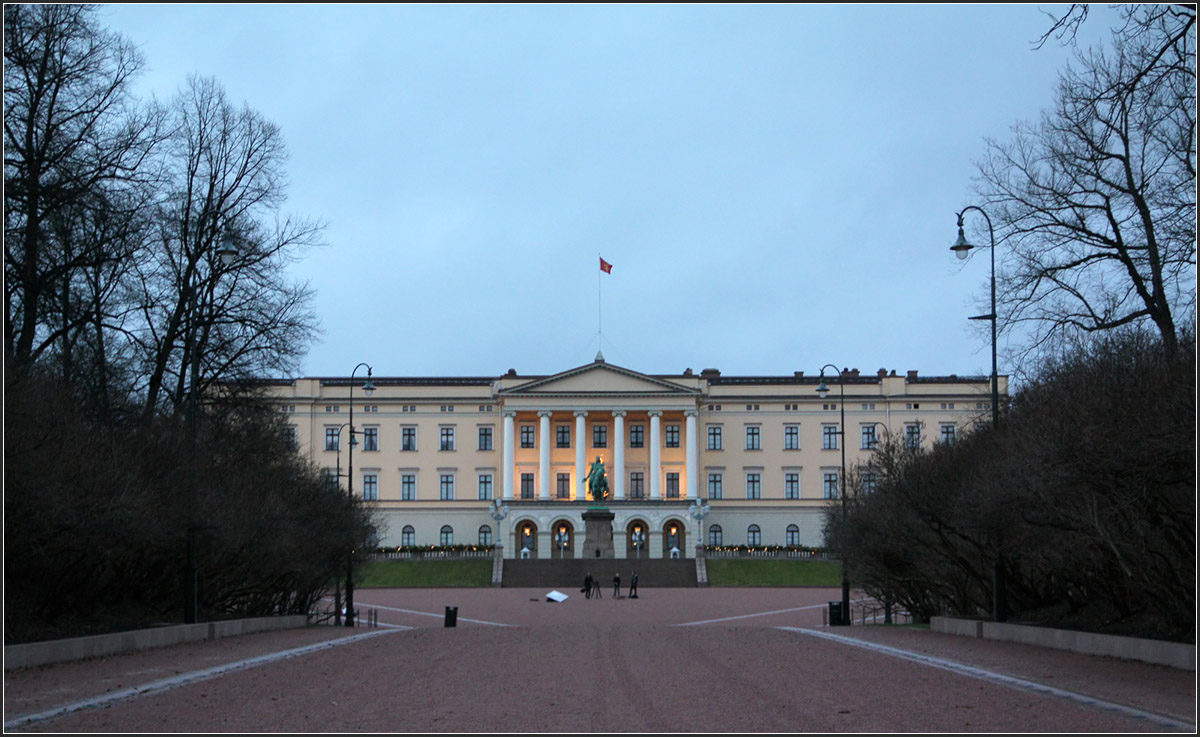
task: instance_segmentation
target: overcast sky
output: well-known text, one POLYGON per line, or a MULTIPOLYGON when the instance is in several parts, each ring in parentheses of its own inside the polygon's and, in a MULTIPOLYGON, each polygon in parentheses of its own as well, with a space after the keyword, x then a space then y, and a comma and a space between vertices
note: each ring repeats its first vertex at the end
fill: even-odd
MULTIPOLYGON (((990 272, 985 248, 963 266, 949 250, 986 138, 1007 139, 1015 121, 1037 119, 1072 51, 1052 42, 1035 51, 1032 44, 1049 28, 1048 5, 322 5, 114 5, 102 9, 101 20, 142 47, 148 66, 138 91, 167 100, 191 73, 215 77, 238 105, 244 101, 280 126, 290 150, 288 212, 324 220, 326 247, 308 252, 293 274, 314 288, 323 335, 304 360, 302 375, 341 376, 366 361, 378 376, 548 374, 590 363, 600 347, 609 362, 649 374, 718 368, 726 375, 817 374, 823 365, 958 375, 990 373, 990 338, 966 318, 980 312, 990 272), (599 274, 599 256, 614 265, 611 274, 599 274)), ((1096 5, 1079 38, 1081 45, 1107 37, 1116 12, 1096 5)))

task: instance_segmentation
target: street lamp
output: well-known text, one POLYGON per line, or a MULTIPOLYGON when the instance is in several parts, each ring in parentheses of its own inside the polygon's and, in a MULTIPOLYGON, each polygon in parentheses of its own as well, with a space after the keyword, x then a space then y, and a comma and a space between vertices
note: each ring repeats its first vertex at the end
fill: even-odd
MULTIPOLYGON (((199 294, 201 286, 198 267, 192 271, 189 283, 191 327, 187 337, 191 373, 190 388, 188 394, 188 434, 190 454, 190 487, 188 503, 187 549, 186 556, 184 595, 184 618, 187 625, 196 623, 198 616, 198 578, 196 562, 196 542, 195 501, 197 481, 197 451, 198 396, 202 347, 199 337, 201 304, 199 294)), ((223 234, 221 244, 215 251, 223 266, 229 267, 240 254, 230 233, 227 229, 223 234)), ((220 271, 216 271, 213 278, 220 277, 220 271)))
MULTIPOLYGON (((824 381, 825 368, 832 368, 838 372, 840 397, 839 405, 840 415, 840 424, 838 432, 841 455, 841 467, 839 475, 842 519, 844 528, 847 518, 845 470, 846 466, 845 457, 845 408, 843 371, 839 370, 833 364, 827 364, 821 368, 820 383, 816 391, 822 399, 826 398, 828 391, 824 381)), ((838 624, 846 625, 850 623, 849 583, 846 568, 845 554, 843 550, 842 561, 842 591, 841 620, 838 624)))
POLYGON ((631 542, 634 549, 634 557, 640 559, 642 549, 644 548, 645 536, 640 525, 635 526, 631 534, 631 542))
MULTIPOLYGON (((969 210, 974 210, 983 216, 988 226, 990 241, 991 270, 990 285, 991 314, 971 317, 972 320, 989 320, 991 324, 991 356, 992 360, 991 391, 992 425, 995 430, 999 427, 999 405, 997 355, 997 323, 994 231, 990 218, 984 210, 970 204, 957 214, 958 236, 951 249, 960 260, 965 260, 974 246, 966 240, 963 228, 963 216, 969 210)), ((1006 620, 1006 608, 1004 591, 1003 560, 999 545, 997 545, 993 566, 993 621, 1002 622, 1006 620)))
MULTIPOLYGON (((363 367, 367 367, 367 378, 362 388, 365 395, 370 396, 376 388, 371 381, 372 367, 365 363, 360 363, 352 371, 349 389, 349 419, 350 435, 348 461, 348 498, 353 501, 353 450, 357 443, 353 420, 353 389, 356 372, 363 367)), ((346 596, 346 615, 344 624, 348 627, 354 627, 353 588, 353 571, 354 551, 352 545, 347 559, 346 596)))
POLYGON ((993 427, 999 427, 998 373, 997 366, 997 323, 995 261, 995 242, 992 224, 986 212, 977 206, 968 206, 958 213, 958 237, 951 249, 960 260, 968 259, 970 250, 976 247, 966 240, 963 228, 963 216, 969 210, 975 210, 982 215, 987 223, 990 237, 991 265, 990 292, 991 308, 990 314, 971 317, 972 320, 989 320, 991 324, 991 347, 992 369, 991 378, 993 427))

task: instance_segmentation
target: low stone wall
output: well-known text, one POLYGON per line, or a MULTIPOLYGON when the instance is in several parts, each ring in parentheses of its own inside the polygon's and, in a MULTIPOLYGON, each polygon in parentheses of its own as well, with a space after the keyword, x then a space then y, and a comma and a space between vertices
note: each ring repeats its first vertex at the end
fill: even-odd
POLYGON ((1067 650, 1084 654, 1113 657, 1157 664, 1185 670, 1196 671, 1196 649, 1195 645, 1025 625, 943 617, 931 617, 930 630, 944 633, 1020 643, 1067 650))
POLYGON ((166 626, 142 630, 5 646, 4 651, 4 669, 8 670, 124 653, 191 642, 215 639, 263 631, 305 627, 309 621, 306 615, 289 615, 166 626))

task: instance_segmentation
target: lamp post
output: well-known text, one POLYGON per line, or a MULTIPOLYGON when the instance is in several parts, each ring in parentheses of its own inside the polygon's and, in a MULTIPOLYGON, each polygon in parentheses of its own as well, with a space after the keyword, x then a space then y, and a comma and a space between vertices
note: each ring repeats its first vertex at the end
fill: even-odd
MULTIPOLYGON (((199 338, 201 303, 199 296, 201 286, 198 267, 192 273, 189 285, 191 326, 188 336, 188 348, 191 361, 191 371, 188 407, 188 434, 190 454, 190 485, 187 514, 185 583, 184 588, 184 619, 187 624, 196 624, 198 616, 198 578, 196 562, 196 540, 195 503, 197 480, 197 449, 198 395, 202 346, 199 338)), ((220 247, 215 250, 223 266, 230 266, 239 254, 231 234, 226 230, 223 235, 220 247)))
MULTIPOLYGON (((828 390, 824 381, 825 368, 832 368, 838 372, 840 397, 839 405, 840 415, 840 424, 838 432, 841 455, 841 466, 839 475, 842 521, 844 526, 847 518, 845 472, 845 412, 843 371, 831 364, 827 364, 821 368, 820 383, 816 391, 822 400, 827 396, 828 390)), ((846 625, 850 623, 849 583, 846 568, 845 554, 842 554, 842 600, 841 625, 846 625)))
MULTIPOLYGON (((998 430, 999 424, 998 369, 997 364, 997 323, 994 231, 990 218, 984 210, 970 204, 957 214, 958 236, 951 249, 960 260, 965 260, 974 246, 966 240, 963 228, 963 216, 969 210, 974 210, 984 217, 989 230, 991 265, 990 290, 991 314, 971 317, 972 320, 991 320, 991 356, 992 360, 991 389, 992 428, 998 430)), ((1003 557, 998 543, 993 563, 993 619, 997 622, 1003 622, 1007 619, 1004 588, 1003 557)))
MULTIPOLYGON (((375 388, 370 379, 372 372, 372 367, 365 363, 360 363, 352 371, 349 389, 349 421, 350 435, 348 459, 348 498, 353 501, 353 453, 354 447, 357 443, 353 421, 353 388, 356 372, 363 367, 367 367, 367 378, 362 388, 365 395, 370 396, 375 388)), ((348 627, 354 627, 353 588, 353 571, 354 551, 352 545, 347 558, 347 574, 345 586, 346 614, 344 625, 348 627)))
POLYGON ((999 427, 998 369, 997 371, 997 326, 994 230, 989 217, 985 211, 974 205, 968 206, 958 213, 958 237, 951 249, 960 260, 968 259, 970 250, 976 247, 966 240, 963 228, 963 216, 969 210, 974 210, 982 215, 987 223, 990 237, 991 267, 990 290, 991 310, 990 314, 971 317, 972 320, 989 320, 991 324, 991 347, 992 369, 991 378, 993 427, 999 427))
POLYGON ((703 527, 703 521, 711 511, 708 503, 697 497, 688 510, 689 516, 696 520, 697 525, 696 544, 701 547, 704 543, 705 537, 703 527))
MULTIPOLYGON (((342 423, 337 430, 336 448, 335 446, 336 456, 335 486, 340 494, 340 479, 344 477, 340 470, 340 455, 341 443, 340 439, 342 430, 349 426, 349 423, 342 423)), ((335 593, 334 612, 335 626, 342 626, 342 608, 341 583, 335 583, 335 593)))

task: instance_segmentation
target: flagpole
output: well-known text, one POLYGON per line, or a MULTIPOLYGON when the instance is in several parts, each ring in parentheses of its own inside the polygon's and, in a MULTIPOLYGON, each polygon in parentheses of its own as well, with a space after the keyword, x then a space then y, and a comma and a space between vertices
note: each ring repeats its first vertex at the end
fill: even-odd
MULTIPOLYGON (((602 301, 601 294, 602 276, 603 270, 599 269, 597 272, 598 282, 598 351, 602 352, 602 301)), ((597 256, 602 262, 602 258, 598 252, 597 256)))

